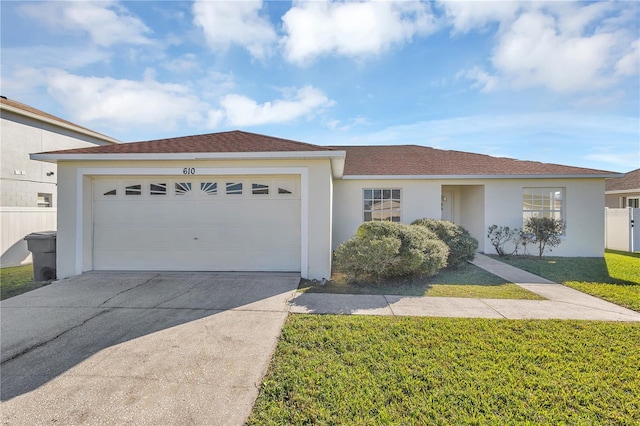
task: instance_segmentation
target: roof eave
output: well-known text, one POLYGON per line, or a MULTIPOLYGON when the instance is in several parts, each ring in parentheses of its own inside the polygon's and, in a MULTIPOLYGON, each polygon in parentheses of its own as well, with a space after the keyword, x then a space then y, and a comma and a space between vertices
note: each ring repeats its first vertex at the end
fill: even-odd
POLYGON ((491 175, 344 175, 341 179, 350 180, 414 180, 437 179, 555 179, 578 178, 597 178, 601 179, 619 176, 619 174, 611 173, 603 173, 601 174, 529 174, 525 175, 517 174, 491 175))
POLYGON ((1 109, 20 115, 36 120, 79 133, 113 144, 119 144, 122 142, 118 140, 97 132, 77 126, 59 121, 11 106, 12 105, 0 104, 0 109, 1 109))
POLYGON ((214 153, 210 152, 198 153, 123 153, 114 154, 74 153, 40 153, 30 154, 31 159, 45 162, 54 163, 70 161, 185 161, 212 160, 277 160, 300 159, 327 159, 331 160, 332 173, 335 179, 342 177, 345 161, 346 151, 335 151, 293 151, 273 152, 234 152, 214 153))

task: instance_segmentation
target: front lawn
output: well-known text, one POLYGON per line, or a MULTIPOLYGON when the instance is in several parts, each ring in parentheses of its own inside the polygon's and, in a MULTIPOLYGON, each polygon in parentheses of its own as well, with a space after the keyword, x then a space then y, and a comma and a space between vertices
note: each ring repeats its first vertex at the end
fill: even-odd
POLYGON ((601 298, 636 311, 640 312, 640 253, 631 253, 607 250, 602 258, 530 257, 522 257, 496 258, 517 267, 584 292, 601 298))
POLYGON ((315 315, 290 315, 282 332, 281 338, 248 423, 254 425, 283 424, 347 424, 360 425, 383 424, 640 424, 640 378, 638 374, 640 329, 637 324, 578 321, 386 317, 315 315))
POLYGON ((373 294, 419 296, 454 297, 543 300, 543 298, 516 285, 508 282, 471 264, 466 263, 455 269, 443 269, 435 276, 428 278, 411 278, 396 280, 389 280, 378 283, 369 283, 347 284, 341 275, 335 273, 331 280, 323 286, 308 280, 303 280, 300 287, 300 291, 318 293, 359 294, 373 294))
POLYGON ((47 282, 33 282, 33 265, 24 265, 23 266, 2 268, 0 270, 0 300, 2 300, 33 290, 49 283, 47 282))

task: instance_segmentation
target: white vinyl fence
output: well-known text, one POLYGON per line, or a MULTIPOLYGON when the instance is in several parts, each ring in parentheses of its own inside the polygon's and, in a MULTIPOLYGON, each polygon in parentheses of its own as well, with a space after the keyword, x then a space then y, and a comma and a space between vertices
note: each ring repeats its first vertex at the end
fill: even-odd
POLYGON ((31 254, 28 250, 24 237, 33 232, 57 230, 57 208, 29 207, 2 207, 0 210, 0 245, 0 266, 5 267, 31 263, 31 254))
POLYGON ((605 208, 605 247, 608 249, 631 252, 640 251, 640 209, 636 208, 605 208))

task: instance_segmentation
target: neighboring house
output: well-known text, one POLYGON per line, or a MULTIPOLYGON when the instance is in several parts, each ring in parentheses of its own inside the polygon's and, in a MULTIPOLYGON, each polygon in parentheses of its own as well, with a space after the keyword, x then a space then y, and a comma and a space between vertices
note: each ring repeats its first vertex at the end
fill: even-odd
POLYGON ((487 228, 493 224, 520 227, 529 216, 553 216, 567 221, 565 236, 553 253, 562 256, 602 256, 604 248, 604 179, 620 175, 611 172, 408 145, 386 146, 319 146, 239 131, 36 154, 31 158, 58 164, 59 182, 58 277, 63 278, 91 270, 299 271, 304 278, 330 277, 333 249, 352 236, 362 221, 383 219, 409 223, 419 218, 444 218, 463 225, 480 242, 479 251, 494 251, 486 237, 487 228))
POLYGON ((35 152, 104 145, 119 144, 117 140, 82 127, 16 101, 0 96, 0 138, 1 142, 0 197, 0 219, 1 223, 0 262, 2 266, 13 266, 30 262, 31 257, 23 237, 32 232, 56 229, 56 209, 59 205, 57 198, 57 169, 55 164, 49 164, 30 160, 29 154, 35 152))
POLYGON ((627 207, 640 208, 640 168, 627 173, 622 177, 606 179, 605 198, 605 206, 611 208, 623 208, 627 207))

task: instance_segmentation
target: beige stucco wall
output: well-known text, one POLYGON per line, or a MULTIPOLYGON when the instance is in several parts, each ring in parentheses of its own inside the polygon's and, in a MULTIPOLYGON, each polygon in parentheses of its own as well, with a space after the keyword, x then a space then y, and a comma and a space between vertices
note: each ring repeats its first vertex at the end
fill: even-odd
POLYGON ((559 247, 555 248, 551 254, 562 256, 602 256, 604 248, 604 179, 464 179, 436 180, 424 179, 420 180, 339 180, 335 182, 334 205, 333 247, 350 238, 362 221, 362 189, 367 188, 402 188, 402 205, 401 222, 410 223, 416 219, 426 217, 439 219, 441 215, 441 190, 443 186, 454 193, 454 219, 468 230, 479 242, 479 250, 493 254, 493 248, 486 236, 486 230, 492 224, 514 227, 522 227, 522 187, 565 187, 565 216, 567 224, 566 235, 559 247))
POLYGON ((301 248, 307 252, 308 264, 306 270, 301 271, 303 277, 320 279, 329 277, 331 268, 331 232, 332 180, 330 159, 320 159, 318 160, 259 160, 245 161, 235 160, 216 161, 156 161, 62 162, 58 164, 59 201, 58 216, 58 277, 67 277, 93 269, 92 260, 92 176, 98 176, 125 171, 135 170, 138 175, 157 175, 182 176, 183 168, 196 168, 196 176, 205 174, 199 174, 198 170, 209 168, 222 169, 238 169, 247 170, 246 174, 261 174, 261 168, 282 169, 281 174, 287 174, 286 169, 304 169, 307 177, 307 188, 302 187, 302 198, 307 200, 307 208, 302 207, 303 215, 302 220, 306 222, 307 233, 302 239, 308 243, 301 248), (78 182, 79 170, 90 169, 92 174, 85 175, 81 183, 78 182), (78 191, 82 192, 82 197, 77 196, 78 191), (77 206, 81 200, 82 208, 77 206))
POLYGON ((628 198, 640 198, 640 192, 634 192, 631 191, 627 192, 610 193, 605 195, 605 206, 609 208, 619 208, 626 207, 626 205, 623 205, 623 198, 627 199, 628 198))

